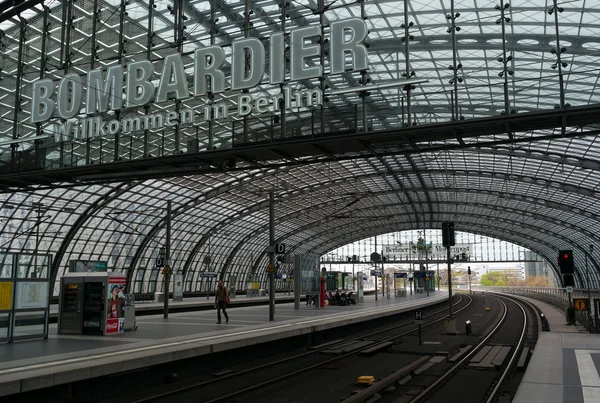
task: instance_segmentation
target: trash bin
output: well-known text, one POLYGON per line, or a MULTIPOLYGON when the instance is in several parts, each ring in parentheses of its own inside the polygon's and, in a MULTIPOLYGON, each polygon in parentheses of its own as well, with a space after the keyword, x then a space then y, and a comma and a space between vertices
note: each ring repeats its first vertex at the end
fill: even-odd
POLYGON ((130 294, 125 294, 125 305, 123 306, 124 318, 124 330, 127 331, 136 330, 137 326, 135 314, 135 299, 134 294, 128 293, 130 294))
POLYGON ((260 289, 259 292, 259 296, 266 296, 266 289, 260 289))
POLYGON ((164 302, 165 295, 164 292, 155 292, 154 295, 154 301, 157 302, 164 302))
POLYGON ((125 306, 123 307, 124 315, 124 330, 127 331, 136 330, 137 326, 135 314, 135 306, 125 306))

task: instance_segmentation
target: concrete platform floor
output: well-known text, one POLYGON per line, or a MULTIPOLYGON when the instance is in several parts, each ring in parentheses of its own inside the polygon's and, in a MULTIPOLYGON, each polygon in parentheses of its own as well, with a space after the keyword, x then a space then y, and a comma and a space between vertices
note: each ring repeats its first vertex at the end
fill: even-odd
POLYGON ((550 322, 550 332, 541 332, 536 347, 515 397, 512 403, 600 403, 600 335, 580 332, 576 326, 567 326, 565 313, 546 303, 530 298, 523 298, 533 303, 541 309, 550 322))
POLYGON ((0 396, 101 376, 172 361, 261 343, 267 341, 300 335, 395 314, 447 300, 447 292, 437 290, 429 297, 423 294, 387 299, 380 296, 376 302, 373 295, 365 296, 365 302, 354 306, 330 306, 320 309, 302 303, 300 309, 296 311, 292 303, 276 305, 274 322, 269 322, 268 306, 243 307, 230 310, 230 324, 216 324, 216 310, 169 314, 168 320, 159 315, 144 316, 137 319, 138 330, 112 336, 56 335, 56 325, 51 325, 51 333, 48 339, 0 345, 0 396))

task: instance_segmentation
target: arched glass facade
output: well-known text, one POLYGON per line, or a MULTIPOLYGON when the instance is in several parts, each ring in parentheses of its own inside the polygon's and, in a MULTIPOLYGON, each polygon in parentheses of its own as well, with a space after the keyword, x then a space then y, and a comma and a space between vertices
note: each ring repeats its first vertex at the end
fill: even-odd
MULTIPOLYGON (((600 171, 599 120, 577 121, 600 101, 597 76, 600 64, 600 4, 582 0, 563 2, 515 0, 507 7, 464 0, 432 2, 408 0, 339 1, 327 8, 317 1, 48 0, 0 21, 0 252, 51 253, 54 284, 75 259, 107 261, 109 269, 126 272, 132 292, 161 291, 163 276, 153 262, 164 243, 167 200, 172 201, 172 268, 185 274, 185 291, 200 291, 212 286, 201 272, 217 271, 224 280, 234 275, 241 290, 249 280, 266 281, 269 210, 268 193, 275 192, 275 241, 286 244, 288 253, 280 270, 290 272, 295 252, 318 257, 356 240, 397 231, 440 228, 443 221, 453 221, 458 231, 499 239, 533 251, 556 268, 556 255, 562 249, 574 250, 578 285, 600 285, 600 171), (270 64, 269 35, 319 25, 328 39, 332 22, 361 18, 367 27, 368 70, 331 74, 327 44, 322 54, 307 61, 306 68, 323 62, 324 76, 289 82, 289 53, 282 55, 286 85, 323 89, 323 105, 224 118, 152 128, 119 134, 63 139, 56 135, 67 120, 56 115, 44 122, 32 122, 33 86, 38 79, 50 79, 56 85, 69 74, 85 79, 90 71, 128 65, 149 60, 155 70, 148 82, 157 87, 167 56, 180 54, 191 94, 186 99, 158 99, 143 106, 98 114, 104 119, 134 119, 188 109, 199 116, 217 101, 235 111, 241 91, 231 91, 228 77, 225 91, 195 98, 193 90, 194 51, 220 46, 225 54, 224 73, 230 77, 232 44, 243 38, 260 38, 267 46, 266 64, 270 64), (195 148, 199 164, 214 167, 209 173, 158 174, 173 168, 156 162, 154 178, 103 179, 58 183, 44 177, 48 172, 129 162, 130 166, 159 157, 193 154, 195 148), (272 152, 268 145, 365 130, 376 139, 359 153, 345 152, 345 143, 359 143, 353 138, 332 140, 331 149, 298 145, 325 157, 306 160, 272 152), (235 166, 205 162, 201 154, 241 146, 253 145, 264 160, 249 160, 235 166), (426 137, 428 131, 469 122, 499 122, 510 130, 489 134, 484 123, 475 135, 464 136, 458 125, 450 137, 426 137), (521 130, 510 122, 527 113, 545 113, 563 123, 553 128, 521 130), (399 142, 376 146, 379 132, 394 133, 399 142), (40 172, 35 183, 19 183, 18 173, 40 172), (363 85, 379 86, 368 93, 354 89, 363 85), (400 86, 408 78, 422 82, 400 86)), ((274 96, 282 91, 267 72, 248 95, 274 96)))

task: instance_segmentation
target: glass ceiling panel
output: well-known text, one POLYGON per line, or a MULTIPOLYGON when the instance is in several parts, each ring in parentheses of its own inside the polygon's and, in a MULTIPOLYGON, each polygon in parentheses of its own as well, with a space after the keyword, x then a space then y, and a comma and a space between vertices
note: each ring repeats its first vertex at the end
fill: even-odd
MULTIPOLYGON (((177 267, 189 269, 190 290, 202 289, 203 256, 214 254, 214 264, 226 273, 240 273, 240 284, 266 261, 264 251, 268 235, 267 190, 276 189, 276 234, 301 253, 320 254, 357 236, 357 231, 376 233, 382 217, 399 217, 392 225, 412 227, 437 227, 440 221, 454 220, 488 235, 510 239, 552 258, 558 248, 579 248, 578 259, 584 260, 583 247, 596 241, 600 232, 600 150, 596 134, 572 138, 540 139, 553 131, 513 132, 514 138, 532 141, 479 148, 462 148, 460 139, 432 141, 429 146, 453 148, 445 151, 410 153, 272 170, 264 168, 221 174, 145 181, 137 184, 94 185, 0 196, 2 228, 0 251, 46 251, 57 257, 56 269, 60 276, 72 258, 107 259, 112 267, 131 270, 132 282, 139 282, 139 292, 160 288, 161 276, 153 266, 156 248, 166 242, 163 221, 167 198, 173 201, 173 258, 177 267), (35 200, 51 207, 41 215, 49 216, 38 225, 35 200)), ((411 90, 412 121, 420 125, 448 122, 452 119, 452 99, 458 99, 459 114, 466 119, 497 116, 505 112, 505 89, 511 111, 518 113, 553 109, 560 104, 559 68, 564 80, 565 102, 574 107, 600 102, 598 66, 600 59, 600 3, 580 0, 558 3, 565 11, 548 15, 549 1, 513 0, 506 12, 505 41, 494 2, 456 1, 456 52, 459 81, 454 92, 453 53, 449 1, 436 2, 409 0, 409 53, 405 54, 404 2, 395 0, 366 1, 370 66, 368 73, 372 85, 401 82, 407 66, 419 79, 428 79, 411 90), (564 66, 557 65, 556 16, 564 66), (513 58, 504 67, 503 57, 513 58)), ((22 66, 18 66, 19 22, 15 17, 0 25, 5 34, 0 40, 0 161, 8 161, 12 150, 7 141, 36 136, 39 130, 30 121, 32 82, 42 76, 59 81, 67 71, 83 75, 89 70, 150 59, 158 72, 166 55, 177 53, 171 1, 159 0, 151 11, 147 1, 129 1, 123 32, 119 37, 121 0, 98 0, 100 11, 93 10, 93 1, 74 1, 69 63, 64 55, 63 5, 69 2, 43 2, 52 9, 46 29, 42 22, 42 7, 38 5, 20 16, 28 19, 22 66), (46 37, 45 68, 41 70, 43 29, 52 34, 46 37), (98 16, 94 47, 91 40, 93 16, 98 16), (18 77, 22 77, 20 103, 15 94, 18 77)), ((69 157, 61 161, 58 149, 47 155, 46 166, 84 165, 87 151, 95 163, 173 154, 175 133, 169 130, 151 130, 110 141, 68 142, 69 157)), ((407 122, 407 93, 400 88, 373 91, 365 100, 370 127, 377 130, 403 127, 407 122)), ((193 70, 192 51, 211 45, 210 1, 185 2, 186 40, 180 45, 187 73, 193 70)), ((229 147, 244 136, 239 116, 212 124, 212 144, 208 140, 209 124, 205 121, 180 129, 181 152, 186 150, 188 139, 198 139, 201 147, 229 147)), ((214 11, 218 31, 211 41, 224 48, 228 72, 232 41, 244 37, 244 1, 221 1, 214 11)), ((330 130, 354 129, 354 107, 361 108, 363 99, 356 93, 328 97, 324 123, 330 130)), ((281 30, 279 1, 267 0, 250 3, 253 35, 264 37, 281 30)), ((291 1, 285 31, 319 23, 315 1, 291 1)), ((319 110, 303 107, 288 114, 290 133, 308 135, 312 118, 320 125, 319 110)), ((361 15, 360 3, 344 0, 334 3, 324 15, 328 23, 361 15)), ((256 141, 268 139, 275 125, 270 114, 248 119, 248 137, 256 141)), ((356 72, 325 76, 325 83, 335 90, 357 86, 362 75, 356 72)), ((124 113, 126 117, 173 110, 173 100, 124 113)), ((279 89, 270 85, 268 71, 251 94, 277 94, 279 89)), ((190 97, 179 104, 200 114, 208 100, 190 97)), ((214 97, 235 109, 238 95, 229 91, 214 97)), ((480 138, 463 140, 466 145, 499 138, 482 133, 480 138)), ((35 148, 34 140, 22 144, 20 151, 35 148)), ((52 135, 57 127, 43 126, 44 134, 52 135)), ((303 84, 316 87, 320 81, 311 78, 303 84)), ((581 131, 572 122, 567 131, 581 131)), ((592 255, 600 262, 600 247, 592 255)))

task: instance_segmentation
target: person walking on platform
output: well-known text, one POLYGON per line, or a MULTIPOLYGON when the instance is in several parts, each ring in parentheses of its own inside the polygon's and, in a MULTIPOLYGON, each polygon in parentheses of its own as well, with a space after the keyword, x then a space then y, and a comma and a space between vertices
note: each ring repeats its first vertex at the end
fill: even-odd
POLYGON ((223 281, 219 281, 218 286, 216 291, 215 302, 215 308, 217 308, 217 314, 218 320, 217 324, 221 324, 221 311, 222 309, 227 323, 229 322, 229 318, 226 309, 227 304, 229 300, 229 294, 228 289, 224 286, 223 281))

